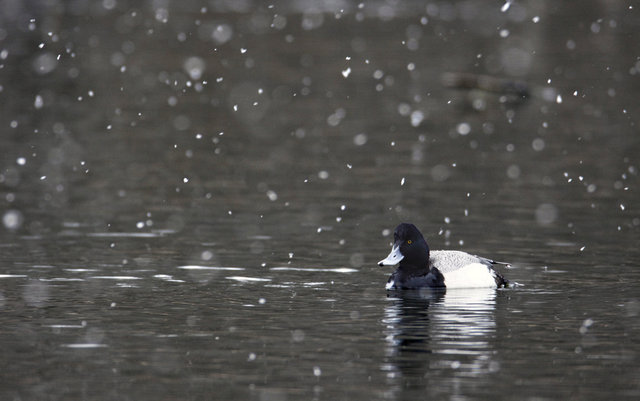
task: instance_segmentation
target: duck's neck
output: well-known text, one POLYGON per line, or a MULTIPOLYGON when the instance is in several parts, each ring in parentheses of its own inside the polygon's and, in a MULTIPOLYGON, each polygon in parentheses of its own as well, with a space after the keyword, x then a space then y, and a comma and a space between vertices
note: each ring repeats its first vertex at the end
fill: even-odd
POLYGON ((412 276, 419 276, 428 273, 430 269, 429 263, 430 253, 428 247, 420 249, 414 249, 410 255, 405 255, 405 258, 399 263, 398 269, 407 275, 412 276))

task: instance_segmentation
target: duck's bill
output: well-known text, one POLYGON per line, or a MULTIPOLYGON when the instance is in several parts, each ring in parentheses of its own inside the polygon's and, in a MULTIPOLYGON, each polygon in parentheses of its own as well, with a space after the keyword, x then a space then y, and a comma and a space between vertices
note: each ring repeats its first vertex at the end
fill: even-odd
POLYGON ((390 266, 394 265, 400 262, 404 257, 400 251, 399 247, 398 245, 394 245, 389 255, 384 259, 379 262, 378 263, 379 266, 386 266, 384 265, 390 266))

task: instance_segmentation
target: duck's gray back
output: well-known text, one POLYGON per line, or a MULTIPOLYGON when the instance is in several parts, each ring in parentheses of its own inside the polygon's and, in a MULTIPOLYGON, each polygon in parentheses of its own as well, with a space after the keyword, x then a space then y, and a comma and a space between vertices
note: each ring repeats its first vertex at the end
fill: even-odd
POLYGON ((488 259, 482 258, 460 251, 455 251, 442 250, 438 251, 430 251, 430 265, 436 268, 444 274, 458 269, 469 264, 476 263, 480 263, 490 267, 492 262, 488 259))

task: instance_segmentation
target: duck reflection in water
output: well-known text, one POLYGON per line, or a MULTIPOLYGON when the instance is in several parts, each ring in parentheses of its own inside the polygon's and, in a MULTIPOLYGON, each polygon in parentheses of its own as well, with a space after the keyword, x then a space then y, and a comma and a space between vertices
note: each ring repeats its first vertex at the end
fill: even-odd
POLYGON ((472 289, 439 289, 426 288, 417 290, 390 291, 383 321, 386 344, 385 361, 380 368, 386 372, 388 382, 401 388, 430 385, 441 387, 447 384, 435 380, 443 374, 456 377, 475 377, 495 371, 499 368, 499 363, 492 360, 494 352, 495 320, 494 314, 496 297, 496 290, 488 288, 472 289))
POLYGON ((392 353, 411 352, 423 352, 430 353, 431 349, 429 344, 430 332, 424 329, 429 327, 429 309, 431 305, 443 301, 446 289, 441 289, 424 288, 419 290, 389 291, 387 295, 392 304, 385 308, 385 317, 384 322, 388 331, 386 338, 388 344, 393 346, 390 349, 392 353))

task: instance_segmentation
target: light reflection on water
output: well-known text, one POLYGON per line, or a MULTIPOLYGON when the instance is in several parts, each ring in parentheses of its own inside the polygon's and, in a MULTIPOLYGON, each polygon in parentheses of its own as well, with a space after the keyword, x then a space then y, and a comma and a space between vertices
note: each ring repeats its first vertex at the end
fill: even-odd
POLYGON ((496 353, 495 347, 495 307, 496 289, 469 289, 467 290, 450 290, 445 293, 438 291, 414 291, 394 294, 385 308, 385 316, 383 320, 387 345, 385 353, 386 357, 381 369, 386 372, 388 381, 402 387, 402 384, 434 374, 434 370, 448 370, 455 372, 455 376, 480 376, 499 370, 499 363, 492 361, 492 355, 496 353), (443 357, 430 357, 429 354, 441 354, 443 357))

